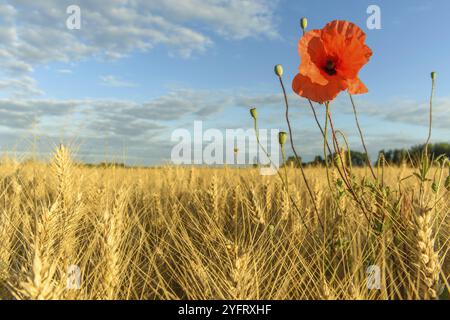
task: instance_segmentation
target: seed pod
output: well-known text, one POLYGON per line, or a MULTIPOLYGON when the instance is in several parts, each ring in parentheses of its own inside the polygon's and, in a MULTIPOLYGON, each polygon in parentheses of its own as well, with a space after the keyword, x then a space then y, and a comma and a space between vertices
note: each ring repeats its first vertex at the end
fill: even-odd
POLYGON ((436 72, 432 72, 431 75, 431 77, 433 81, 436 80, 437 76, 437 73, 436 72))
POLYGON ((250 111, 250 115, 251 113, 252 118, 256 120, 258 116, 257 111, 257 109, 256 108, 252 108, 250 111))
POLYGON ((278 64, 274 67, 274 71, 275 73, 278 77, 282 77, 283 73, 283 69, 282 65, 278 64))
POLYGON ((308 23, 308 22, 307 18, 303 17, 302 17, 300 21, 300 23, 302 30, 306 30, 308 23))
POLYGON ((285 132, 280 132, 279 135, 279 144, 282 146, 284 146, 286 142, 287 138, 287 133, 285 132))

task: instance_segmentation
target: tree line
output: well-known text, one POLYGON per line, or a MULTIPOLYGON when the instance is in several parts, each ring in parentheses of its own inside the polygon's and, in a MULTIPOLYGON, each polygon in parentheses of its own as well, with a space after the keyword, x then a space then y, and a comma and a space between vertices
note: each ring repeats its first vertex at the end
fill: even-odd
MULTIPOLYGON (((406 149, 397 149, 383 150, 379 151, 377 159, 374 164, 375 164, 382 160, 386 163, 392 165, 400 165, 404 163, 410 163, 420 158, 424 149, 425 145, 416 145, 406 149)), ((350 163, 350 158, 352 166, 364 166, 367 161, 367 155, 366 153, 351 150, 349 155, 349 151, 344 151, 340 154, 334 153, 327 158, 329 162, 333 161, 338 162, 344 161, 348 166, 350 163)), ((428 154, 431 160, 443 155, 450 159, 450 143, 437 143, 428 145, 428 154)), ((303 165, 316 166, 325 165, 324 157, 319 155, 309 162, 302 162, 303 165)), ((287 166, 298 166, 298 163, 294 156, 290 156, 286 161, 287 166)))

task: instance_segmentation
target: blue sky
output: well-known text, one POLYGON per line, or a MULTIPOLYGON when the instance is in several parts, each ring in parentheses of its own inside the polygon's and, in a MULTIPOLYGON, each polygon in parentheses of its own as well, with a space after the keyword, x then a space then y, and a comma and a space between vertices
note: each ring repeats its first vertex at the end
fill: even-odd
MULTIPOLYGON (((0 143, 3 151, 12 150, 25 155, 34 137, 38 137, 39 149, 44 155, 60 140, 70 141, 77 146, 79 159, 90 161, 106 160, 126 154, 126 161, 131 164, 155 164, 167 161, 174 143, 170 141, 171 131, 180 127, 192 129, 194 120, 203 120, 204 126, 223 130, 236 127, 249 128, 252 124, 247 110, 252 106, 258 107, 261 118, 261 127, 286 129, 279 84, 273 73, 273 66, 280 62, 285 68, 284 80, 290 94, 296 143, 306 159, 321 152, 320 132, 315 126, 306 102, 292 94, 290 87, 299 65, 297 42, 300 35, 299 18, 308 16, 310 29, 320 28, 333 19, 345 19, 358 24, 367 34, 367 43, 375 53, 359 75, 370 90, 369 94, 357 97, 357 103, 369 148, 374 155, 381 148, 406 147, 426 139, 427 105, 430 89, 430 71, 439 72, 436 96, 434 141, 449 141, 450 99, 448 92, 450 80, 450 38, 446 27, 450 3, 446 0, 421 1, 409 0, 400 1, 326 0, 308 1, 230 0, 192 0, 108 1, 48 1, 8 0, 0 5, 0 115, 0 143), (66 25, 66 7, 76 3, 81 9, 82 30, 67 30, 66 25), (367 30, 367 7, 373 4, 381 8, 381 30, 367 30)), ((346 94, 342 94, 332 105, 332 112, 337 126, 343 129, 350 138, 352 148, 359 150, 360 146, 346 94)), ((316 107, 323 121, 322 106, 316 107)))

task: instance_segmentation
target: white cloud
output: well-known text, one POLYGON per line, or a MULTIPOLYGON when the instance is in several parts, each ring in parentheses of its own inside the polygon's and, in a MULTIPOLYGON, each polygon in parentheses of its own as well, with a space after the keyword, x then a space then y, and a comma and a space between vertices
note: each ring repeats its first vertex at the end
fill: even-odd
POLYGON ((70 69, 58 69, 57 72, 61 74, 71 74, 74 72, 70 69))
POLYGON ((101 84, 106 86, 113 87, 134 87, 137 85, 134 83, 123 80, 116 76, 112 75, 106 75, 104 76, 100 76, 101 84))
MULTIPOLYGON (((381 119, 388 122, 399 123, 407 125, 411 125, 427 127, 429 124, 429 101, 417 101, 412 99, 402 98, 396 98, 381 102, 376 102, 360 99, 357 103, 358 112, 364 115, 381 119)), ((450 129, 450 97, 435 97, 433 104, 433 128, 450 129)), ((348 112, 352 112, 350 103, 342 100, 338 102, 339 108, 348 112)))
MULTIPOLYGON (((217 91, 182 89, 176 89, 162 96, 140 103, 127 100, 103 99, 78 99, 68 100, 46 99, 0 99, 0 130, 11 130, 19 132, 23 130, 29 130, 33 127, 55 132, 61 129, 68 132, 71 130, 70 126, 82 126, 84 130, 80 134, 86 137, 97 137, 114 136, 121 139, 132 139, 145 136, 150 132, 166 129, 179 125, 180 121, 207 120, 221 121, 217 114, 224 112, 229 108, 238 107, 248 108, 257 100, 255 96, 244 93, 233 93, 229 91, 217 91)), ((258 99, 262 106, 272 107, 276 98, 282 99, 276 94, 267 94, 258 99)), ((246 115, 251 124, 248 112, 242 113, 246 115)))
POLYGON ((81 30, 69 30, 66 26, 67 13, 66 8, 74 2, 70 0, 48 0, 44 1, 22 0, 7 1, 0 6, 0 63, 5 73, 2 80, 2 90, 16 91, 21 87, 27 87, 26 95, 42 93, 37 87, 31 89, 29 78, 35 66, 56 62, 71 62, 94 57, 117 59, 128 55, 136 51, 147 51, 157 46, 165 46, 171 55, 177 55, 185 58, 204 52, 213 45, 212 35, 216 34, 231 39, 240 39, 263 36, 274 37, 277 33, 272 14, 274 5, 268 0, 187 0, 112 0, 107 2, 100 0, 80 0, 76 2, 81 7, 81 30), (15 82, 4 80, 14 75, 15 82), (23 81, 22 85, 17 83, 23 81))
POLYGON ((44 92, 37 88, 35 79, 29 76, 24 76, 16 78, 8 78, 4 79, 0 78, 0 92, 4 92, 9 93, 11 97, 20 98, 30 96, 39 96, 44 94, 44 92))
POLYGON ((159 12, 167 13, 173 19, 177 21, 199 21, 206 22, 213 31, 232 39, 242 39, 262 35, 272 37, 278 37, 278 33, 274 23, 274 10, 278 1, 252 0, 231 0, 227 1, 215 0, 155 0, 146 2, 145 6, 159 12))
MULTIPOLYGON (((173 130, 179 127, 191 128, 194 120, 203 120, 207 126, 220 129, 233 128, 251 128, 252 122, 247 110, 254 105, 258 108, 260 116, 260 127, 286 129, 282 97, 279 93, 253 94, 242 91, 225 90, 215 91, 184 89, 176 89, 166 94, 142 103, 125 100, 103 99, 82 99, 66 100, 44 99, 0 99, 0 131, 2 135, 1 147, 5 148, 6 143, 11 144, 35 130, 44 135, 51 141, 59 140, 58 133, 63 132, 65 137, 83 141, 80 152, 84 154, 91 154, 90 161, 94 160, 96 154, 100 158, 99 146, 109 145, 113 154, 119 154, 124 142, 129 148, 129 155, 139 157, 151 153, 154 162, 168 156, 170 152, 170 135, 173 130), (241 108, 242 113, 235 109, 231 114, 242 116, 227 117, 227 111, 231 108, 241 108)), ((425 104, 402 101, 395 102, 396 110, 390 104, 374 104, 359 98, 357 102, 368 146, 373 158, 380 149, 405 147, 422 142, 424 135, 417 129, 419 124, 425 126, 427 122, 427 109, 425 104), (377 128, 364 126, 373 116, 377 121, 377 128), (388 121, 410 125, 399 131, 395 125, 389 125, 388 121), (383 126, 383 133, 379 133, 379 126, 383 126), (405 130, 414 130, 409 134, 405 134, 405 130)), ((297 99, 291 99, 291 121, 294 127, 295 141, 298 148, 306 159, 322 152, 321 134, 316 126, 306 101, 297 99)), ((348 136, 353 150, 361 150, 359 137, 350 114, 349 103, 343 99, 337 99, 333 106, 333 116, 336 128, 343 129, 348 136)), ((435 110, 435 123, 441 137, 445 138, 450 122, 450 98, 436 99, 435 110)), ((316 106, 318 115, 323 121, 323 106, 316 106)))

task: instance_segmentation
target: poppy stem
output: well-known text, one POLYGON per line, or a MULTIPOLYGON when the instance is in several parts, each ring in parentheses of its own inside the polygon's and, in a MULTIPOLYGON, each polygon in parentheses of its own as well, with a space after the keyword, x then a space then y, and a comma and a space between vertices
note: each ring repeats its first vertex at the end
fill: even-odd
POLYGON ((432 119, 433 103, 433 99, 435 91, 435 78, 432 78, 432 84, 430 100, 429 117, 429 130, 427 140, 425 144, 425 156, 428 157, 428 147, 431 140, 432 132, 432 123, 433 117, 432 119))
MULTIPOLYGON (((321 131, 322 137, 325 137, 323 129, 318 119, 317 114, 311 100, 309 98, 308 100, 309 104, 314 116, 316 123, 321 131)), ((328 141, 326 141, 326 145, 330 154, 332 153, 331 149, 328 143, 328 141)))
POLYGON ((377 177, 373 169, 370 159, 367 147, 366 146, 364 138, 361 127, 360 126, 357 114, 356 108, 352 95, 349 93, 350 100, 352 104, 355 120, 360 136, 363 147, 366 154, 366 162, 369 168, 374 179, 377 180, 377 177))
POLYGON ((284 145, 282 145, 280 146, 281 150, 282 158, 284 169, 285 179, 286 191, 289 195, 289 183, 287 171, 287 166, 285 152, 284 145))
MULTIPOLYGON (((325 105, 327 106, 326 111, 327 116, 327 120, 329 119, 332 132, 333 145, 335 149, 335 151, 338 155, 342 165, 342 173, 338 166, 336 166, 341 177, 346 186, 347 186, 348 190, 357 204, 358 204, 362 212, 369 223, 370 223, 369 217, 366 213, 364 208, 368 206, 363 198, 359 199, 353 188, 352 183, 350 179, 352 177, 348 177, 348 173, 341 153, 339 145, 334 128, 333 122, 331 118, 331 115, 329 111, 329 102, 325 105)), ((327 178, 328 176, 328 170, 327 172, 327 178)), ((324 148, 325 151, 325 145, 324 148)), ((327 121, 326 124, 327 126, 327 121)))
POLYGON ((332 133, 333 146, 335 151, 335 153, 338 157, 342 167, 342 173, 339 167, 339 165, 336 166, 341 176, 341 177, 346 184, 349 189, 351 188, 351 182, 349 176, 348 170, 347 170, 345 162, 342 156, 342 151, 338 142, 331 115, 328 109, 328 118, 329 120, 332 133))
MULTIPOLYGON (((312 111, 316 122, 320 130, 323 137, 325 138, 325 135, 322 126, 321 126, 319 121, 314 107, 311 100, 309 99, 307 99, 309 103, 310 107, 312 111)), ((327 139, 325 139, 326 143, 326 145, 330 154, 332 153, 331 149, 328 143, 327 139)), ((304 36, 306 32, 304 27, 303 29, 302 27, 302 35, 304 36)))
POLYGON ((431 139, 432 131, 432 119, 433 103, 433 99, 435 88, 435 74, 433 71, 432 76, 432 84, 430 100, 429 115, 429 127, 428 136, 426 142, 424 146, 424 150, 422 156, 422 160, 420 173, 421 177, 420 198, 421 203, 423 203, 424 191, 424 182, 426 181, 426 177, 430 168, 430 159, 428 154, 429 144, 431 139))
MULTIPOLYGON (((310 231, 305 221, 303 216, 300 211, 297 205, 291 195, 289 194, 287 185, 278 169, 277 168, 277 173, 282 183, 284 188, 285 188, 287 193, 290 200, 297 212, 299 216, 301 221, 305 227, 305 228, 309 233, 310 231)), ((264 147, 260 142, 259 131, 258 132, 257 120, 258 119, 254 118, 254 127, 257 143, 269 160, 271 165, 271 166, 275 167, 275 166, 271 158, 268 153, 264 147)))
POLYGON ((291 147, 297 161, 305 184, 312 202, 319 222, 323 230, 325 231, 324 226, 321 220, 320 216, 313 193, 310 187, 304 170, 302 160, 299 156, 295 148, 293 140, 293 136, 292 129, 289 118, 289 105, 287 96, 283 81, 280 75, 279 78, 278 76, 283 93, 286 109, 286 119, 289 131, 290 141, 291 147))
MULTIPOLYGON (((332 186, 331 188, 331 183, 329 174, 329 170, 328 157, 327 150, 326 146, 328 146, 328 140, 327 142, 328 133, 328 129, 329 109, 329 102, 325 102, 326 109, 325 116, 324 137, 323 151, 324 155, 324 159, 325 163, 327 180, 330 191, 333 193, 332 186)), ((330 149, 330 153, 331 155, 331 151, 330 149)))
MULTIPOLYGON (((328 108, 326 112, 327 116, 326 120, 329 120, 330 125, 332 133, 333 146, 335 151, 335 153, 339 155, 342 166, 342 171, 339 166, 336 166, 336 168, 343 181, 349 189, 351 188, 351 184, 348 182, 344 163, 340 153, 340 149, 339 145, 337 141, 335 132, 331 115, 329 111, 329 102, 327 102, 328 106, 328 108)), ((327 139, 325 139, 330 155, 332 155, 333 154, 329 147, 327 139)), ((328 163, 327 160, 326 163, 328 163)), ((324 150, 325 152, 325 147, 324 150)), ((350 160, 350 155, 349 158, 350 160)))

